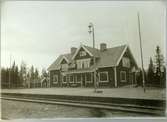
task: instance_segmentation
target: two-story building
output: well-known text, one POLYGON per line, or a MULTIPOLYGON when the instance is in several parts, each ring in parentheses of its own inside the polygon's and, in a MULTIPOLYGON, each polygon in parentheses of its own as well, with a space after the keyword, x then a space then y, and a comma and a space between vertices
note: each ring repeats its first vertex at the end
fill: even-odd
POLYGON ((95 79, 98 86, 99 87, 118 87, 131 84, 135 84, 136 82, 136 76, 137 64, 135 60, 129 47, 130 46, 124 45, 120 46, 111 48, 107 48, 107 44, 104 43, 100 44, 100 49, 93 48, 88 46, 82 45, 78 48, 72 47, 71 49, 71 53, 64 54, 59 56, 49 67, 48 70, 50 73, 50 83, 51 87, 77 87, 75 86, 82 87, 94 87, 94 83, 95 79))

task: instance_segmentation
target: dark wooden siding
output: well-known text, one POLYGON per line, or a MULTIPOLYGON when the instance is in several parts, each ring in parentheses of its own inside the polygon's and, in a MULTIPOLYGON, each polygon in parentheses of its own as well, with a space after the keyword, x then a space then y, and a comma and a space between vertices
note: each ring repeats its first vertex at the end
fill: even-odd
POLYGON ((51 87, 61 86, 60 85, 60 71, 58 70, 54 70, 50 71, 50 83, 51 87), (53 83, 53 75, 58 75, 58 83, 56 84, 53 83))
POLYGON ((102 82, 100 83, 99 81, 99 87, 105 87, 103 86, 108 87, 114 87, 115 83, 114 76, 114 69, 111 67, 107 67, 103 68, 99 68, 98 72, 100 73, 101 72, 108 72, 108 78, 109 82, 102 82))
POLYGON ((131 73, 130 75, 132 67, 134 67, 135 66, 136 68, 136 65, 131 55, 130 54, 129 50, 128 50, 124 53, 123 57, 126 57, 130 59, 130 68, 124 67, 122 65, 122 58, 119 64, 116 68, 117 68, 117 79, 118 83, 117 81, 118 88, 120 86, 129 85, 127 84, 132 84, 132 80, 130 78, 131 73), (121 82, 121 81, 120 77, 121 79, 120 74, 121 71, 125 71, 126 73, 126 78, 127 82, 121 82))

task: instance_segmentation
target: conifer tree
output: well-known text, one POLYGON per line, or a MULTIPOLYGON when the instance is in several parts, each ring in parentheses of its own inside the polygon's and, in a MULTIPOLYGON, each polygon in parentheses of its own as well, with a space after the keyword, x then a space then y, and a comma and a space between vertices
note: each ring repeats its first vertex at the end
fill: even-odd
POLYGON ((154 67, 153 62, 151 57, 150 56, 150 61, 147 74, 148 81, 147 82, 149 85, 154 84, 154 67))
POLYGON ((163 81, 162 78, 163 80, 164 66, 165 68, 164 63, 164 58, 162 54, 161 53, 160 47, 158 46, 156 47, 155 62, 155 79, 157 83, 157 85, 162 86, 163 85, 163 81))

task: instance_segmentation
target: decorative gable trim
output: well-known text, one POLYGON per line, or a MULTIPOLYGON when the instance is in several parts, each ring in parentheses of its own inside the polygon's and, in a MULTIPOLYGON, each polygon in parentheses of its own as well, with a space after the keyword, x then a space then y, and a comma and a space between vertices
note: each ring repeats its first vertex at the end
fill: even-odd
POLYGON ((59 64, 63 61, 64 58, 67 62, 68 64, 69 62, 69 60, 64 56, 63 56, 60 61, 59 64))
POLYGON ((132 59, 133 59, 137 69, 138 67, 137 62, 136 61, 129 47, 128 47, 131 57, 132 55, 132 59))
POLYGON ((73 56, 72 59, 73 61, 74 59, 78 53, 81 48, 83 48, 90 56, 94 56, 93 55, 84 45, 81 45, 76 51, 73 56))
POLYGON ((116 64, 116 66, 118 66, 122 58, 128 47, 127 45, 126 45, 123 51, 116 64))
POLYGON ((133 59, 136 66, 137 67, 138 67, 135 59, 134 60, 134 56, 133 56, 131 51, 128 45, 126 45, 122 53, 117 62, 116 66, 118 66, 123 56, 127 49, 129 49, 130 56, 132 56, 132 60, 133 59))

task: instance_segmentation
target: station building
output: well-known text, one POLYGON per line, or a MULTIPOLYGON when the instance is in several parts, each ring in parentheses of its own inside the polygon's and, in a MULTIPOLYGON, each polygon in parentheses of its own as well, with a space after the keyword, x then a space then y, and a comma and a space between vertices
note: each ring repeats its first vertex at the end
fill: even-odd
POLYGON ((138 68, 137 64, 128 45, 123 45, 115 47, 109 48, 108 49, 106 43, 101 43, 100 45, 100 49, 89 47, 91 46, 81 45, 78 48, 72 47, 70 53, 60 55, 49 67, 48 69, 50 76, 50 86, 53 87, 94 87, 94 82, 99 87, 120 87, 125 85, 136 84, 136 72, 138 68))

